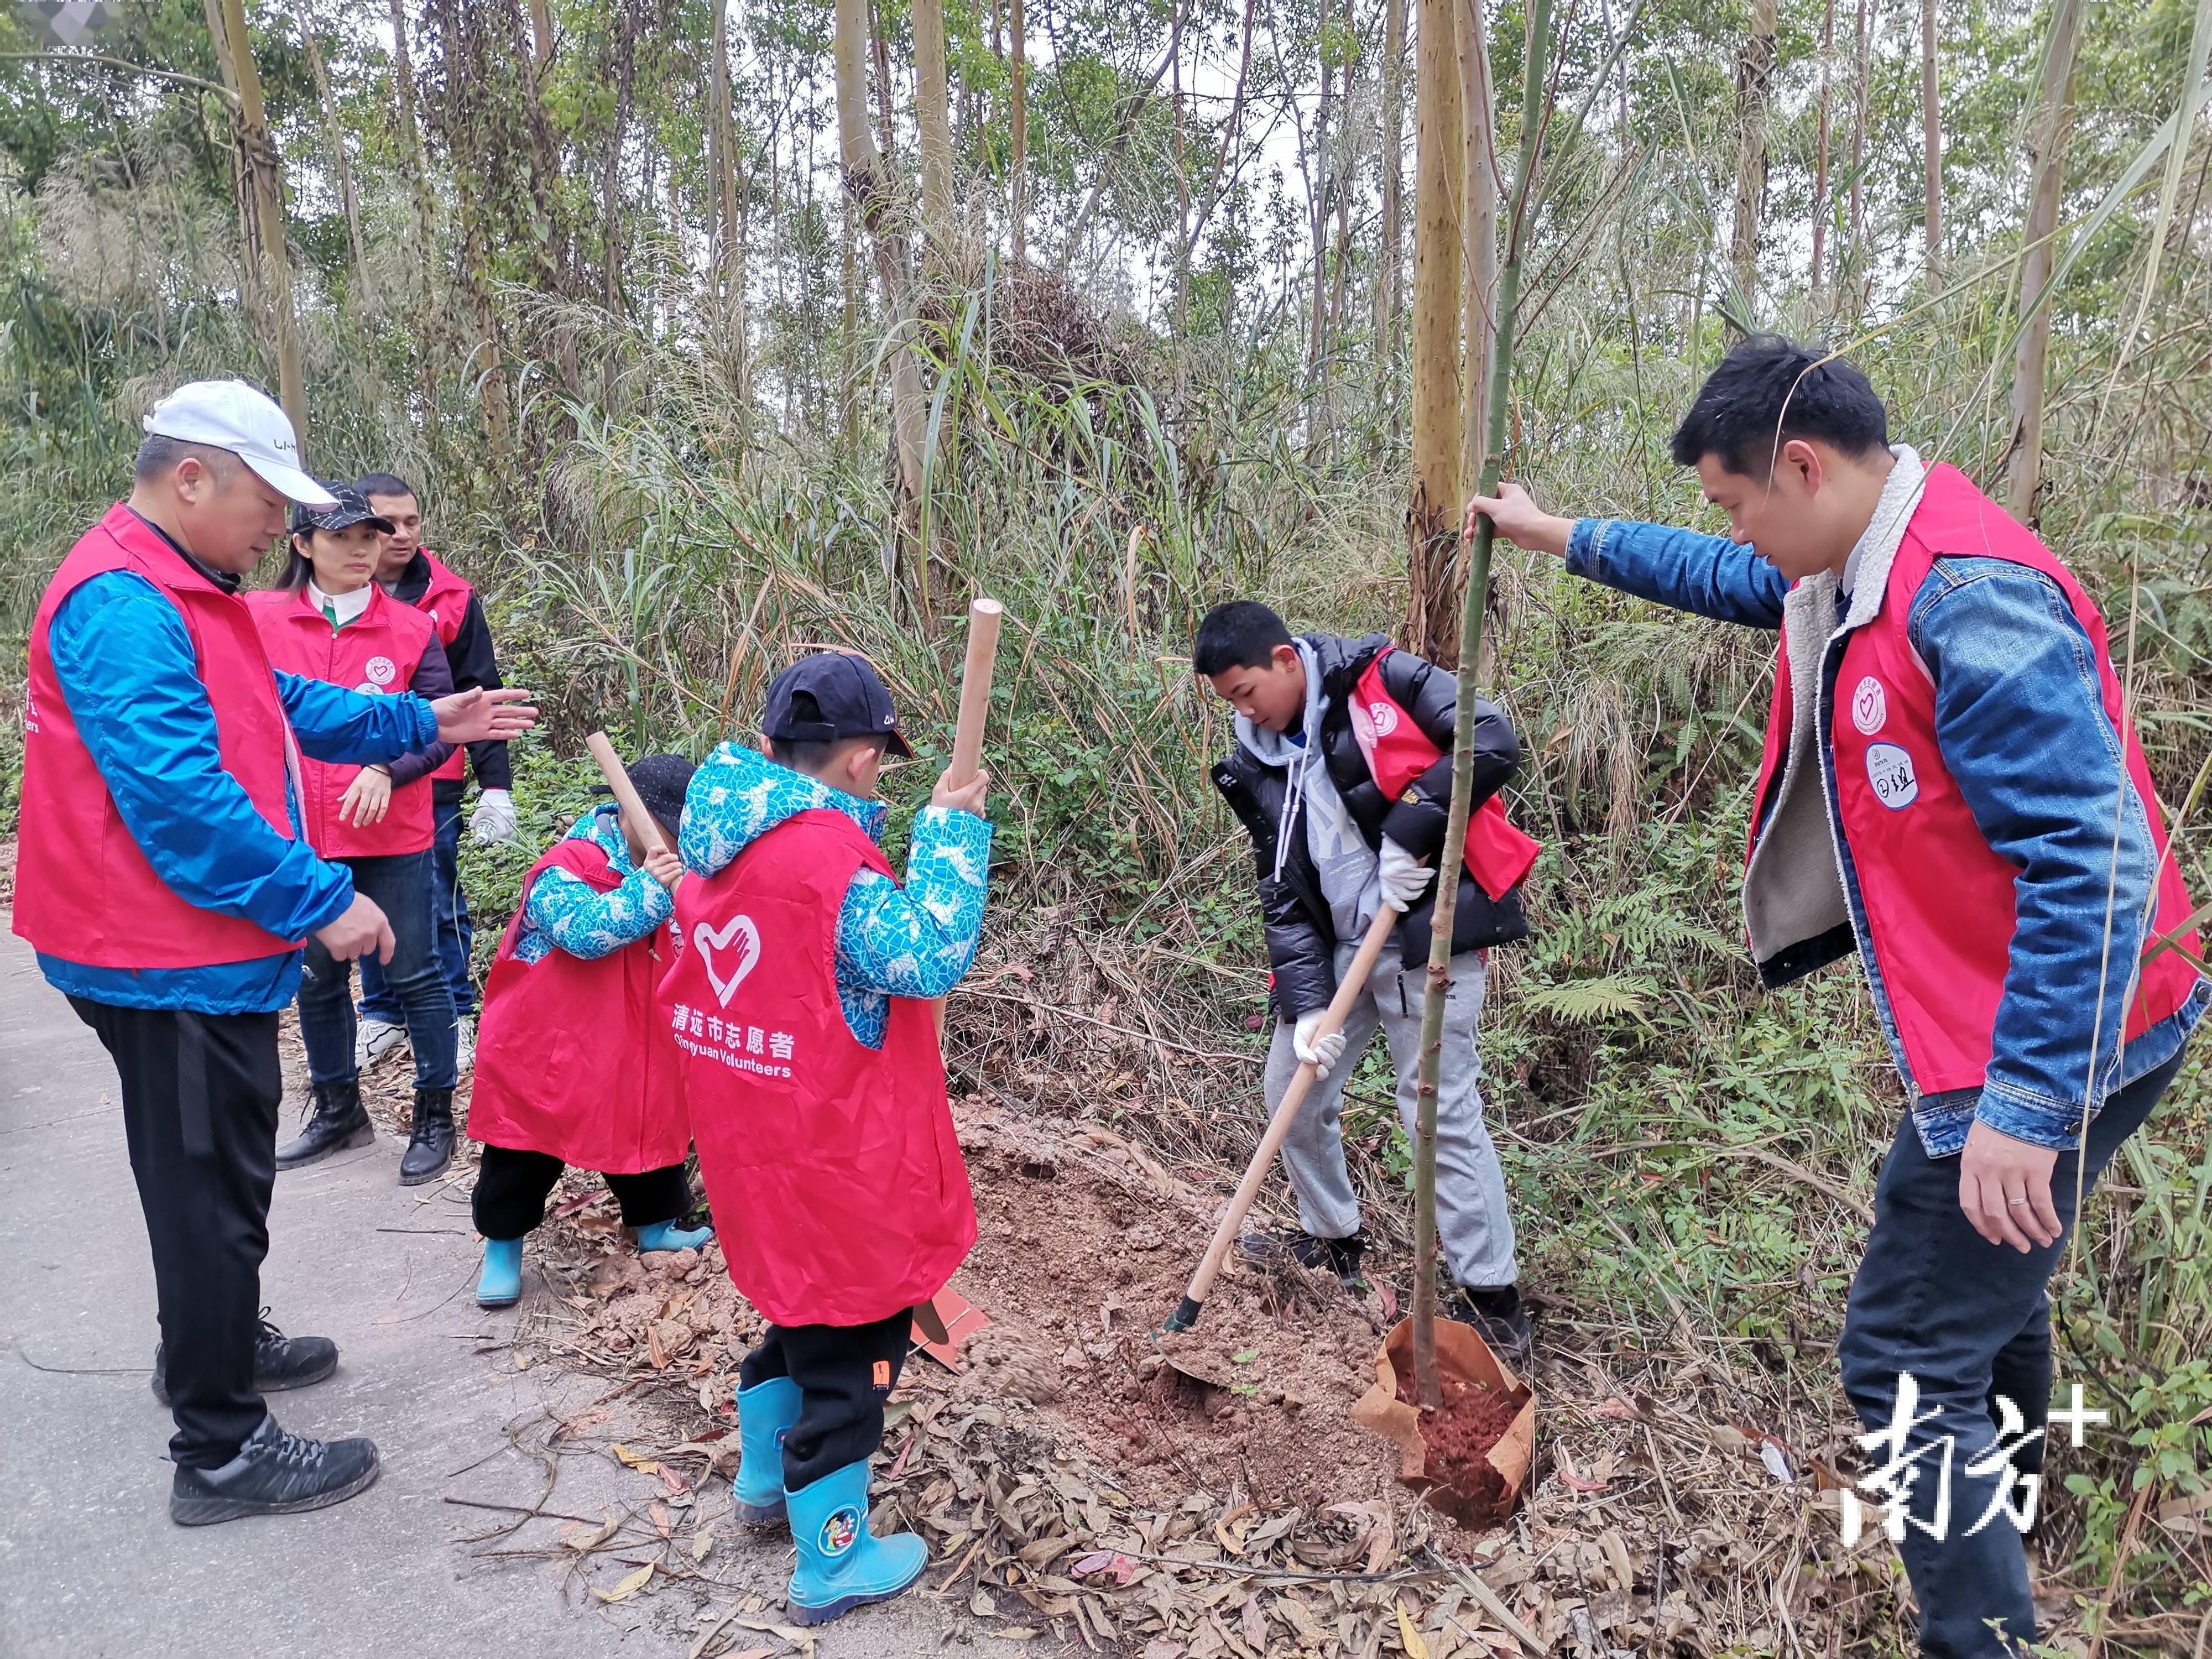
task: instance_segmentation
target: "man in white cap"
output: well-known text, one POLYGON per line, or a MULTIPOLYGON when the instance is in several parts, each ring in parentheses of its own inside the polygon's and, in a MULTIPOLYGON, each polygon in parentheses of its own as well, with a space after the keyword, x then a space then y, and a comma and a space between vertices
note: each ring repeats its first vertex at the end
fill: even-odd
POLYGON ((312 935, 339 959, 391 955, 393 936, 382 912, 301 837, 295 746, 321 761, 376 766, 431 745, 515 735, 535 722, 526 691, 473 691, 430 702, 407 695, 370 696, 270 670, 239 581, 285 528, 286 500, 328 506, 331 495, 301 468, 293 427, 265 395, 234 380, 185 385, 148 415, 131 493, 79 540, 47 586, 31 630, 15 930, 36 948, 41 969, 107 1047, 119 1073, 125 1127, 154 1259, 162 1342, 155 1353, 154 1388, 175 1416, 171 1516, 185 1525, 319 1507, 355 1495, 376 1477, 376 1448, 364 1438, 325 1443, 283 1433, 261 1394, 319 1381, 336 1367, 337 1349, 326 1338, 288 1339, 258 1316, 281 1086, 276 1020, 300 984, 302 940, 312 935))

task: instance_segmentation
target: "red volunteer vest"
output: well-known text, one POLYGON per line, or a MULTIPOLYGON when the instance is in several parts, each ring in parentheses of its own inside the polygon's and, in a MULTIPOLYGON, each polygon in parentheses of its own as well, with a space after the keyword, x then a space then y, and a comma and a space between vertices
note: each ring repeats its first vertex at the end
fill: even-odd
MULTIPOLYGON (((435 636, 429 620, 411 608, 391 600, 371 583, 369 605, 358 617, 333 635, 329 622, 313 605, 306 590, 257 592, 246 597, 270 664, 283 672, 335 684, 368 696, 404 694, 424 652, 433 647, 435 636)), ((302 811, 308 841, 322 856, 331 859, 400 855, 428 849, 434 839, 431 792, 427 776, 395 787, 383 820, 361 827, 341 820, 337 810, 358 767, 320 763, 302 756, 302 811)))
MULTIPOLYGON (((1948 464, 1934 466, 1890 571, 1881 611, 1848 640, 1838 673, 1833 736, 1838 814, 1859 878, 1870 947, 1917 1091, 1927 1095, 1983 1085, 2014 932, 2017 868, 1990 847, 1946 766, 1936 738, 1934 683, 1907 636, 1911 605, 1936 559, 1948 556, 1999 558, 2038 570, 2059 586, 2093 645, 2106 713, 2120 731, 2122 690, 2112 666, 2102 616, 2064 566, 2032 534, 1948 464)), ((2130 776, 2145 807, 2161 872, 2153 925, 2161 933, 2179 926, 2191 913, 2148 765, 2131 726, 2122 732, 2130 776)), ((2181 958, 2167 951, 2146 965, 2124 1030, 2129 1041, 2175 1012, 2191 992, 2196 975, 2181 958)), ((1765 800, 1785 750, 1793 713, 1787 649, 1779 662, 1758 799, 1765 800)), ((2124 975, 2136 964, 2115 959, 2110 971, 2124 975)))
POLYGON ((655 987, 678 950, 672 932, 662 928, 607 956, 588 961, 556 948, 533 963, 514 955, 531 891, 546 870, 560 867, 605 893, 622 883, 602 849, 573 837, 556 843, 531 870, 487 979, 468 1127, 471 1138, 506 1149, 547 1153, 571 1166, 617 1175, 640 1174, 683 1163, 690 1140, 677 1049, 654 1001, 655 987))
POLYGON ((280 836, 294 838, 286 793, 290 733, 266 656, 246 603, 205 578, 127 507, 118 503, 74 546, 46 589, 32 627, 27 664, 24 762, 14 930, 42 952, 94 967, 152 969, 208 966, 281 954, 299 947, 245 921, 198 908, 179 896, 156 874, 125 826, 64 702, 48 647, 52 620, 63 603, 82 582, 107 571, 126 571, 150 581, 178 611, 192 641, 198 672, 216 719, 221 764, 280 836))
MULTIPOLYGON (((430 585, 412 604, 413 608, 426 616, 433 624, 441 647, 450 647, 457 636, 473 595, 472 586, 424 547, 417 549, 429 569, 430 585)), ((431 775, 434 779, 459 781, 465 777, 467 758, 465 746, 457 746, 453 754, 431 775)))
POLYGON ((805 811, 768 833, 713 878, 686 878, 676 897, 684 947, 659 988, 659 1001, 683 1058, 691 1126, 732 1282, 775 1324, 853 1326, 875 1322, 933 1297, 964 1260, 976 1237, 975 1210, 949 1109, 941 1054, 927 1002, 892 998, 884 1048, 872 1051, 854 1037, 842 1012, 835 977, 836 921, 850 882, 860 869, 891 873, 875 843, 840 811, 805 811))
MULTIPOLYGON (((1352 732, 1378 788, 1395 801, 1443 755, 1413 717, 1389 695, 1381 669, 1392 647, 1379 652, 1358 682, 1349 710, 1352 732)), ((1465 868, 1493 902, 1500 901, 1526 878, 1541 849, 1540 844, 1511 824, 1499 798, 1493 794, 1470 817, 1465 849, 1465 868)))

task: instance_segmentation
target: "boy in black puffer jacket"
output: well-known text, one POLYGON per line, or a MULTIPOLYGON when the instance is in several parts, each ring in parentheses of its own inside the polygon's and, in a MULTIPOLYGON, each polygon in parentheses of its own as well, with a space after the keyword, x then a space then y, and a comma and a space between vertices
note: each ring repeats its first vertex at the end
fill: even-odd
MULTIPOLYGON (((1212 769, 1212 780, 1253 839, 1278 1022, 1264 1085, 1270 1115, 1303 1060, 1315 1064, 1318 1078, 1283 1149, 1304 1231, 1254 1233, 1241 1243, 1255 1259, 1285 1253, 1357 1285, 1364 1243, 1341 1143, 1341 1090, 1349 1069, 1380 1026, 1397 1070, 1397 1105, 1410 1135, 1417 1120, 1419 1035, 1434 899, 1425 900, 1446 831, 1457 687, 1454 676, 1389 645, 1384 636, 1292 635, 1275 611, 1254 601, 1218 606, 1203 619, 1193 650, 1194 666, 1237 711, 1237 748, 1212 769), (1385 904, 1405 914, 1339 1035, 1316 1041, 1315 1030, 1361 937, 1385 904), (1389 794, 1377 783, 1376 742, 1409 722, 1438 757, 1389 794)), ((1490 947, 1528 934, 1516 885, 1526 863, 1486 868, 1477 854, 1458 885, 1437 1105, 1437 1224, 1444 1259, 1459 1291, 1445 1311, 1476 1325, 1501 1352, 1518 1358, 1529 1341, 1501 1169, 1483 1120, 1476 1039, 1490 947)), ((1478 810, 1508 781, 1519 762, 1518 739, 1501 711, 1478 702, 1472 799, 1478 810)), ((1495 811, 1485 818, 1512 837, 1495 811)))

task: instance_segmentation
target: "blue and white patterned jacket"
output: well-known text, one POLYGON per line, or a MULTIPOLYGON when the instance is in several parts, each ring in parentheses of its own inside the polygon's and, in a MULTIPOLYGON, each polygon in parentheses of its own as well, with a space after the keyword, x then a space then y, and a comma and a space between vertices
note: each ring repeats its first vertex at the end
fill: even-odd
MULTIPOLYGON (((978 947, 987 890, 992 825, 975 814, 931 806, 916 815, 905 886, 867 869, 855 873, 840 909, 835 966, 841 1004, 854 1037, 872 1048, 884 1046, 891 996, 923 999, 944 995, 966 975, 978 947)), ((884 803, 860 799, 779 764, 753 749, 725 743, 697 770, 688 789, 678 850, 688 870, 702 877, 717 874, 759 837, 800 812, 827 808, 842 812, 878 842, 889 811, 884 803)))
POLYGON ((673 897, 670 890, 632 861, 617 805, 606 805, 583 817, 570 830, 568 838, 588 841, 604 852, 621 884, 603 893, 569 871, 556 866, 543 871, 532 885, 515 949, 517 958, 534 963, 556 948, 583 959, 597 959, 614 952, 672 922, 673 897))

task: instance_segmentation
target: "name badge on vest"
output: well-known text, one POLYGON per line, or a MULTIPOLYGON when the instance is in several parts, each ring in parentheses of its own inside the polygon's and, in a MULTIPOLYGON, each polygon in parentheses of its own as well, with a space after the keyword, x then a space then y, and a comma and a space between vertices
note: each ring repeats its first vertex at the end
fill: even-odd
POLYGON ((1917 799, 1918 785, 1912 759, 1907 750, 1895 744, 1877 742, 1868 746, 1866 764, 1869 782, 1877 798, 1889 809, 1899 811, 1911 805, 1917 799))

